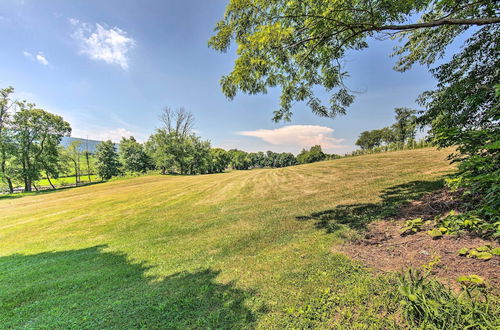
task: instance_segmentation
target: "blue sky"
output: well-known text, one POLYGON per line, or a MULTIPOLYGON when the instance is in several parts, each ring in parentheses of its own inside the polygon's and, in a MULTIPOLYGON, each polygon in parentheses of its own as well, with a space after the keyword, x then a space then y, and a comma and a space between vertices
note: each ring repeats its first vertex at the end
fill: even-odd
POLYGON ((141 0, 72 1, 60 0, 1 0, 0 5, 0 33, 3 42, 0 51, 0 87, 15 86, 16 97, 34 102, 48 111, 62 115, 73 127, 73 136, 94 139, 112 139, 117 142, 121 136, 133 135, 143 141, 159 126, 158 116, 163 107, 184 107, 195 115, 197 133, 217 147, 238 148, 249 151, 266 150, 297 152, 308 144, 320 143, 329 152, 343 153, 354 149, 354 142, 361 131, 383 127, 392 124, 394 107, 416 107, 415 100, 419 93, 433 87, 435 83, 426 68, 416 66, 408 72, 400 73, 392 69, 396 59, 389 56, 396 43, 392 41, 371 41, 369 49, 350 53, 345 63, 351 75, 348 82, 350 88, 361 92, 347 114, 334 119, 322 118, 313 115, 304 104, 296 104, 292 122, 272 123, 272 113, 278 106, 279 92, 273 91, 266 95, 239 95, 232 101, 227 100, 221 92, 219 78, 230 71, 235 57, 233 50, 224 55, 208 48, 207 43, 216 22, 223 14, 227 0, 173 0, 163 1, 141 0))

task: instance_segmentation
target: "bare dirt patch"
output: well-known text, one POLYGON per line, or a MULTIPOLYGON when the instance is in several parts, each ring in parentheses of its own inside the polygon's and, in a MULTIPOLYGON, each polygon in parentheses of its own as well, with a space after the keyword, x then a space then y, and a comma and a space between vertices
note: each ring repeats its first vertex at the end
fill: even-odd
POLYGON ((455 289, 459 287, 456 281, 458 276, 475 274, 484 278, 491 288, 496 292, 500 292, 500 257, 496 256, 486 261, 459 256, 457 252, 462 248, 476 248, 487 244, 497 246, 494 242, 471 236, 458 236, 446 235, 439 239, 434 239, 424 231, 411 235, 401 236, 401 229, 404 225, 404 220, 420 217, 424 219, 432 219, 437 215, 459 207, 456 201, 450 193, 445 190, 426 196, 419 201, 413 202, 401 208, 399 213, 395 220, 384 220, 374 222, 368 225, 368 229, 363 238, 357 241, 335 248, 337 252, 342 252, 353 258, 361 261, 368 266, 382 272, 400 271, 410 267, 419 268, 438 257, 440 261, 433 267, 433 275, 442 282, 455 289))
POLYGON ((400 208, 398 213, 395 218, 399 220, 405 220, 419 218, 426 220, 432 220, 436 216, 450 211, 451 210, 457 210, 461 211, 463 207, 458 197, 458 193, 451 192, 445 188, 430 194, 424 195, 421 199, 412 202, 405 205, 400 208))

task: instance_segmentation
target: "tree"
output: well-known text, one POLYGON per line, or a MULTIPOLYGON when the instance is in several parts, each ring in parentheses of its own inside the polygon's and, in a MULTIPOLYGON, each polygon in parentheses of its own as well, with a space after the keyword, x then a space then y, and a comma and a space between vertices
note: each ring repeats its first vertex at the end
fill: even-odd
POLYGON ((151 135, 146 144, 146 152, 153 161, 156 168, 160 170, 162 174, 170 173, 189 174, 199 174, 210 173, 212 167, 212 163, 210 149, 210 143, 193 134, 187 135, 179 135, 176 131, 169 132, 164 129, 159 129, 155 134, 151 135))
POLYGON ((57 148, 63 136, 68 136, 71 132, 71 127, 62 117, 45 111, 41 109, 35 108, 35 105, 24 102, 18 102, 20 110, 14 114, 12 123, 13 139, 16 150, 16 162, 21 166, 17 176, 24 182, 24 191, 32 191, 32 186, 34 181, 40 179, 41 171, 44 170, 51 171, 49 165, 59 160, 59 149, 57 148))
POLYGON ((108 140, 98 144, 96 148, 96 166, 98 175, 104 180, 108 180, 115 176, 120 175, 120 163, 118 160, 118 154, 116 150, 115 146, 113 142, 108 140))
POLYGON ((367 150, 372 149, 381 145, 384 139, 383 132, 382 130, 373 130, 369 131, 363 131, 360 135, 355 144, 361 147, 361 149, 367 150))
POLYGON ((219 148, 213 148, 210 150, 211 158, 211 172, 214 173, 222 173, 228 166, 231 160, 229 155, 228 152, 223 149, 219 148))
POLYGON ((163 129, 168 133, 175 133, 179 136, 183 137, 191 134, 194 124, 194 117, 191 112, 187 111, 182 107, 177 110, 173 110, 169 107, 165 107, 160 117, 160 118, 163 123, 163 129))
POLYGON ((11 101, 9 97, 14 91, 14 87, 8 87, 0 90, 0 179, 5 182, 6 182, 10 193, 13 193, 13 185, 12 180, 13 174, 7 163, 13 152, 14 148, 11 131, 9 130, 10 118, 11 120, 10 110, 15 106, 15 102, 11 101))
POLYGON ((252 163, 252 162, 247 152, 235 149, 228 150, 231 160, 230 164, 233 169, 240 170, 247 170, 251 167, 252 163))
POLYGON ((315 162, 323 160, 327 159, 326 158, 326 154, 324 154, 322 150, 320 145, 315 145, 308 150, 304 149, 298 154, 296 158, 298 163, 302 164, 315 162))
POLYGON ((458 146, 457 153, 450 157, 455 161, 459 161, 459 174, 457 178, 471 209, 478 209, 482 216, 493 222, 500 221, 500 207, 498 178, 500 177, 500 130, 499 126, 500 116, 500 58, 497 53, 500 42, 500 28, 496 26, 488 26, 482 28, 467 40, 462 51, 454 56, 450 62, 441 65, 431 71, 438 81, 436 90, 424 92, 418 101, 427 109, 419 120, 422 125, 430 125, 430 133, 440 147, 458 146))
POLYGON ((292 153, 288 153, 284 152, 282 153, 280 153, 278 157, 278 167, 283 167, 292 166, 297 164, 297 161, 295 157, 292 153))
POLYGON ((309 161, 307 162, 315 162, 324 160, 326 157, 326 155, 324 154, 320 145, 316 145, 312 147, 311 146, 309 153, 308 159, 309 161))
POLYGON ((269 88, 279 87, 281 91, 280 108, 274 112, 274 120, 290 120, 292 104, 303 100, 315 114, 328 117, 343 114, 355 98, 343 82, 347 74, 341 63, 347 52, 351 50, 360 50, 368 47, 367 38, 374 38, 379 40, 390 37, 398 37, 405 42, 393 54, 400 57, 395 69, 402 71, 409 69, 416 62, 429 65, 444 54, 447 46, 471 27, 492 25, 500 22, 498 1, 489 0, 418 0, 396 1, 377 0, 365 1, 343 0, 320 1, 314 0, 229 0, 223 19, 216 24, 215 33, 209 41, 209 46, 223 52, 228 50, 234 40, 237 45, 237 55, 232 72, 222 77, 221 84, 224 94, 231 99, 240 91, 251 94, 266 93, 269 88), (327 108, 315 94, 318 84, 332 94, 327 108))
POLYGON ((396 123, 392 126, 394 126, 394 133, 397 140, 401 145, 415 140, 416 131, 417 129, 416 118, 416 111, 411 109, 405 108, 395 108, 396 117, 395 115, 396 123))
POLYGON ((143 145, 137 142, 133 136, 128 139, 122 137, 119 147, 119 151, 120 161, 123 165, 124 171, 137 172, 145 172, 151 168, 151 161, 149 157, 144 150, 143 145))
POLYGON ((74 172, 75 178, 75 186, 76 184, 77 186, 80 181, 81 170, 80 167, 80 162, 82 154, 82 142, 78 140, 74 140, 67 146, 64 155, 65 153, 65 158, 70 162, 74 172))

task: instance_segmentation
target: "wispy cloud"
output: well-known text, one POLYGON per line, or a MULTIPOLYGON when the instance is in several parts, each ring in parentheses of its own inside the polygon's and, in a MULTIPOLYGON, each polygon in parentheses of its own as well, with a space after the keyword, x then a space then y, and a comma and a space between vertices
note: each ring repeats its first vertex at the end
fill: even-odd
POLYGON ((34 61, 35 60, 44 65, 49 65, 49 63, 47 59, 43 53, 42 52, 38 52, 35 56, 31 53, 26 51, 23 51, 23 55, 29 59, 34 61))
POLYGON ((23 55, 28 58, 33 60, 34 59, 33 55, 29 52, 25 51, 23 51, 23 55))
POLYGON ((78 43, 80 49, 80 53, 88 56, 94 60, 101 60, 111 64, 117 64, 124 69, 128 69, 128 53, 135 44, 135 40, 128 36, 126 32, 117 27, 110 27, 96 23, 95 25, 86 23, 70 17, 69 22, 74 28, 72 36, 78 43))
POLYGON ((330 152, 347 147, 341 144, 344 140, 344 139, 332 137, 334 131, 332 128, 315 125, 290 125, 275 129, 262 129, 251 131, 245 131, 237 132, 238 135, 256 137, 273 145, 282 146, 288 146, 297 148, 308 148, 314 145, 321 145, 323 149, 330 152))
POLYGON ((142 142, 145 141, 145 135, 137 132, 133 132, 127 129, 123 128, 119 128, 109 129, 101 127, 96 127, 91 129, 80 129, 74 128, 71 135, 74 137, 85 138, 102 141, 110 140, 116 143, 119 143, 122 137, 128 138, 133 135, 137 140, 142 142))
POLYGON ((49 63, 46 58, 42 53, 38 53, 36 56, 36 60, 42 64, 44 65, 48 65, 49 63))

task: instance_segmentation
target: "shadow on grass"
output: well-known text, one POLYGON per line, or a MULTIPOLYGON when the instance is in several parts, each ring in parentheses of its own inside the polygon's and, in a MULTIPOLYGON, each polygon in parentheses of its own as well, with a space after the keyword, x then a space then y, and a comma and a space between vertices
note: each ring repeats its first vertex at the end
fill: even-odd
POLYGON ((54 189, 48 188, 50 189, 45 189, 37 191, 27 192, 21 192, 10 194, 0 194, 0 200, 5 199, 13 199, 20 198, 28 196, 34 196, 48 194, 65 190, 79 188, 87 186, 95 185, 100 184, 106 182, 104 181, 97 181, 99 182, 94 182, 82 184, 77 186, 69 186, 61 187, 54 189))
POLYGON ((181 272, 162 279, 151 278, 144 274, 149 268, 139 264, 132 264, 127 261, 126 255, 102 251, 107 246, 98 246, 85 249, 59 252, 50 252, 33 255, 13 255, 0 258, 0 322, 7 328, 116 328, 120 329, 143 328, 232 328, 251 327, 256 318, 243 304, 254 294, 237 289, 231 284, 221 284, 214 281, 220 272, 207 269, 195 272, 181 272))
POLYGON ((295 218, 300 221, 307 221, 314 220, 317 228, 324 229, 329 233, 335 232, 344 225, 357 230, 364 229, 368 223, 374 220, 381 219, 385 219, 396 215, 398 209, 403 205, 411 201, 416 200, 426 193, 431 192, 443 187, 443 180, 437 180, 433 181, 415 181, 387 188, 382 191, 380 196, 382 200, 378 203, 367 203, 339 205, 332 209, 322 211, 313 213, 307 216, 299 216, 295 218))

